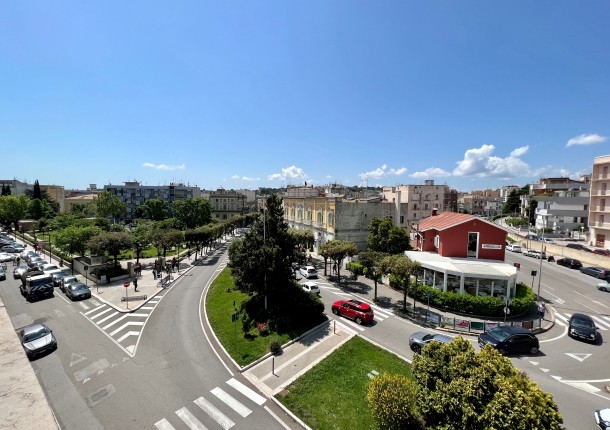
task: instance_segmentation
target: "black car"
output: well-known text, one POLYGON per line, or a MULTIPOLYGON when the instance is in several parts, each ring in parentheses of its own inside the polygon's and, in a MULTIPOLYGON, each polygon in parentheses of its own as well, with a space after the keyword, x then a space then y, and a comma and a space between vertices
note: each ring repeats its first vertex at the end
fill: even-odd
POLYGON ((32 358, 37 355, 57 349, 57 342, 51 331, 45 324, 35 323, 22 328, 18 333, 20 340, 28 358, 32 358))
POLYGON ((84 284, 80 282, 75 282, 65 287, 65 293, 68 298, 73 301, 80 299, 86 299, 91 298, 91 290, 84 284))
POLYGON ((591 342, 595 342, 597 339, 597 328, 593 320, 590 316, 584 314, 576 313, 570 317, 569 323, 568 334, 571 337, 580 339, 591 342))
POLYGON ((478 336, 478 343, 482 349, 487 344, 498 350, 501 354, 520 353, 525 353, 536 354, 539 350, 539 341, 531 330, 517 326, 497 326, 483 333, 478 336))
POLYGON ((559 265, 573 269, 579 269, 582 267, 582 263, 578 260, 570 258, 561 258, 556 261, 558 265, 559 265))
POLYGON ((602 268, 600 267, 596 267, 593 266, 589 267, 582 267, 580 268, 580 272, 601 279, 606 279, 606 280, 610 279, 610 271, 602 268))
POLYGON ((4 269, 5 268, 0 267, 0 280, 6 280, 6 273, 4 269))
POLYGON ((567 245, 566 243, 566 248, 570 248, 580 250, 586 252, 592 252, 592 250, 588 248, 581 244, 577 243, 568 243, 567 245))

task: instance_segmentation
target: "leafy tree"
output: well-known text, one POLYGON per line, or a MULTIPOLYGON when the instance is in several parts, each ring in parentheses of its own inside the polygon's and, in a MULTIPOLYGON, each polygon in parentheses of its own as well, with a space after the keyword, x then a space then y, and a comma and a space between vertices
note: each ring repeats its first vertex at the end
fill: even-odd
POLYGON ((11 195, 11 190, 9 185, 7 185, 3 184, 1 194, 1 196, 4 196, 11 195))
POLYGON ((87 249, 88 240, 102 233, 102 229, 95 226, 87 226, 81 227, 74 225, 73 226, 69 226, 57 231, 55 235, 55 245, 62 251, 72 255, 78 255, 83 256, 87 249))
POLYGON ((77 215, 90 217, 95 215, 95 206, 94 204, 90 202, 91 203, 76 203, 71 206, 70 211, 72 214, 77 215))
POLYGON ((151 241, 154 224, 151 222, 139 221, 135 228, 133 228, 131 232, 133 236, 134 240, 134 247, 136 251, 136 262, 139 262, 140 254, 142 253, 143 249, 147 248, 151 241))
POLYGON ((397 430, 424 429, 424 424, 417 408, 417 393, 418 387, 416 382, 406 376, 397 374, 392 375, 385 373, 372 379, 367 390, 367 400, 373 416, 380 429, 397 430))
POLYGON ((151 198, 147 200, 142 206, 138 206, 143 208, 144 217, 154 221, 159 221, 163 220, 167 218, 169 213, 169 207, 166 201, 163 198, 159 197, 157 198, 151 198))
POLYGON ((538 206, 538 202, 537 200, 532 198, 533 199, 530 199, 529 205, 527 209, 528 220, 530 225, 535 225, 536 214, 536 210, 538 206))
POLYGON ((398 255, 391 255, 383 258, 380 263, 381 272, 393 275, 395 281, 402 290, 404 294, 403 303, 403 308, 406 309, 406 304, 407 294, 410 287, 410 278, 419 270, 420 266, 419 262, 410 259, 404 255, 396 254, 398 255))
POLYGON ((417 406, 426 424, 426 428, 435 429, 536 429, 561 429, 562 418, 551 395, 544 392, 522 372, 515 368, 509 359, 503 356, 488 345, 477 355, 471 343, 460 337, 449 343, 431 342, 422 349, 421 354, 415 356, 412 365, 412 372, 419 388, 417 395, 417 406))
POLYGON ((161 229, 156 226, 152 230, 150 234, 150 240, 157 249, 158 255, 162 255, 165 257, 169 248, 173 246, 178 247, 180 243, 185 241, 183 232, 179 230, 170 228, 171 229, 161 229))
POLYGON ((303 252, 307 249, 312 247, 314 243, 315 239, 313 232, 310 230, 300 230, 289 228, 289 233, 292 235, 303 252))
POLYGON ((104 191, 94 197, 94 201, 96 209, 96 215, 101 218, 106 218, 110 217, 114 220, 122 215, 126 213, 127 207, 125 203, 121 202, 117 196, 107 191, 104 191))
POLYGON ((25 195, 20 196, 6 195, 0 197, 0 223, 6 227, 12 226, 13 230, 18 230, 19 220, 24 219, 26 215, 29 204, 29 200, 25 195))
POLYGON ((200 197, 195 198, 188 198, 174 201, 172 204, 172 212, 181 227, 187 229, 191 229, 202 226, 211 222, 212 207, 209 201, 200 197))
POLYGON ((507 198, 507 200, 504 204, 502 210, 502 214, 514 214, 519 213, 520 205, 520 194, 516 190, 512 190, 507 198))
POLYGON ((381 261, 387 254, 375 251, 363 251, 358 254, 358 259, 365 268, 365 276, 370 279, 374 280, 374 300, 377 301, 377 289, 378 283, 381 279, 383 273, 381 269, 381 261))
POLYGON ((87 246, 91 251, 92 253, 100 255, 107 254, 113 257, 114 265, 118 265, 118 255, 124 250, 131 249, 133 246, 133 239, 131 235, 125 232, 105 232, 93 237, 88 241, 87 246))
POLYGON ((389 254, 398 254, 411 249, 410 247, 409 238, 403 228, 393 225, 392 219, 389 217, 382 219, 374 217, 369 225, 368 250, 382 252, 389 254))
POLYGON ((36 198, 29 201, 29 204, 27 212, 27 216, 35 220, 40 220, 44 218, 51 219, 55 217, 55 212, 47 200, 36 198))
POLYGON ((277 297, 278 303, 284 294, 291 290, 286 287, 293 276, 292 264, 297 262, 297 244, 293 236, 289 234, 287 225, 284 221, 281 199, 274 194, 266 200, 266 210, 257 219, 250 230, 246 232, 243 240, 234 241, 229 248, 229 256, 236 286, 243 292, 253 292, 272 301, 277 297))
POLYGON ((343 260, 347 257, 356 255, 358 250, 356 244, 352 242, 337 240, 332 240, 322 244, 319 248, 319 254, 323 256, 325 259, 329 258, 337 268, 337 279, 340 279, 340 270, 343 260))

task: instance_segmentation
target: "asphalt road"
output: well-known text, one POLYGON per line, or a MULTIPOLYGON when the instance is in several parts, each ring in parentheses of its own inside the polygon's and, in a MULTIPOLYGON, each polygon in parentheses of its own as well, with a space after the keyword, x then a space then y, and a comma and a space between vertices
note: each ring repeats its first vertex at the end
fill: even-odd
POLYGON ((94 299, 71 303, 57 288, 55 297, 29 304, 18 292, 18 282, 10 278, 1 284, 0 292, 12 321, 18 327, 37 321, 47 323, 53 330, 59 345, 58 350, 31 362, 62 429, 168 429, 264 428, 268 429, 299 428, 285 413, 248 383, 223 356, 215 352, 208 339, 214 344, 203 318, 203 297, 212 277, 226 265, 226 247, 179 279, 139 322, 123 319, 116 323, 122 314, 115 316, 94 299), (126 350, 115 337, 128 335, 135 324, 141 330, 135 351, 126 350))

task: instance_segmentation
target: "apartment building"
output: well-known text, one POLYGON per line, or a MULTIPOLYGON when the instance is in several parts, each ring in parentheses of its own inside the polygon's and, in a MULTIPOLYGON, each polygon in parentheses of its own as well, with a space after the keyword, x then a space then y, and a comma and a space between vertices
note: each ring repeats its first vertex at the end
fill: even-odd
POLYGON ((596 157, 594 160, 591 181, 589 211, 589 215, 590 243, 597 247, 610 248, 610 177, 609 173, 610 167, 610 155, 596 157))
POLYGON ((163 198, 169 206, 175 201, 190 198, 200 197, 200 191, 198 187, 194 186, 188 186, 181 183, 170 183, 170 185, 158 186, 144 186, 136 181, 128 181, 121 185, 105 185, 104 190, 117 196, 119 200, 127 205, 127 210, 125 215, 118 220, 123 221, 130 221, 136 219, 136 207, 145 203, 148 199, 155 198, 163 198))
POLYGON ((208 199, 213 209, 212 218, 219 220, 225 220, 233 217, 242 215, 247 212, 247 197, 246 195, 234 190, 227 190, 220 188, 209 193, 208 199))
POLYGON ((536 210, 535 225, 536 229, 549 228, 553 228, 553 235, 568 235, 573 231, 579 231, 588 225, 590 193, 588 190, 559 191, 552 196, 536 196, 535 198, 538 203, 536 210))

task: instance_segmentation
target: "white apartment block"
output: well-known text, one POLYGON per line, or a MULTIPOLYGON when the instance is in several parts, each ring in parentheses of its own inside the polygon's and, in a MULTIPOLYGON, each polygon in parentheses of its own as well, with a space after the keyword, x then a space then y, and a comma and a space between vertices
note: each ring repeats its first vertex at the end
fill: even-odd
POLYGON ((589 212, 590 243, 597 247, 610 248, 610 176, 609 172, 610 168, 610 155, 596 157, 594 160, 591 181, 589 212))

